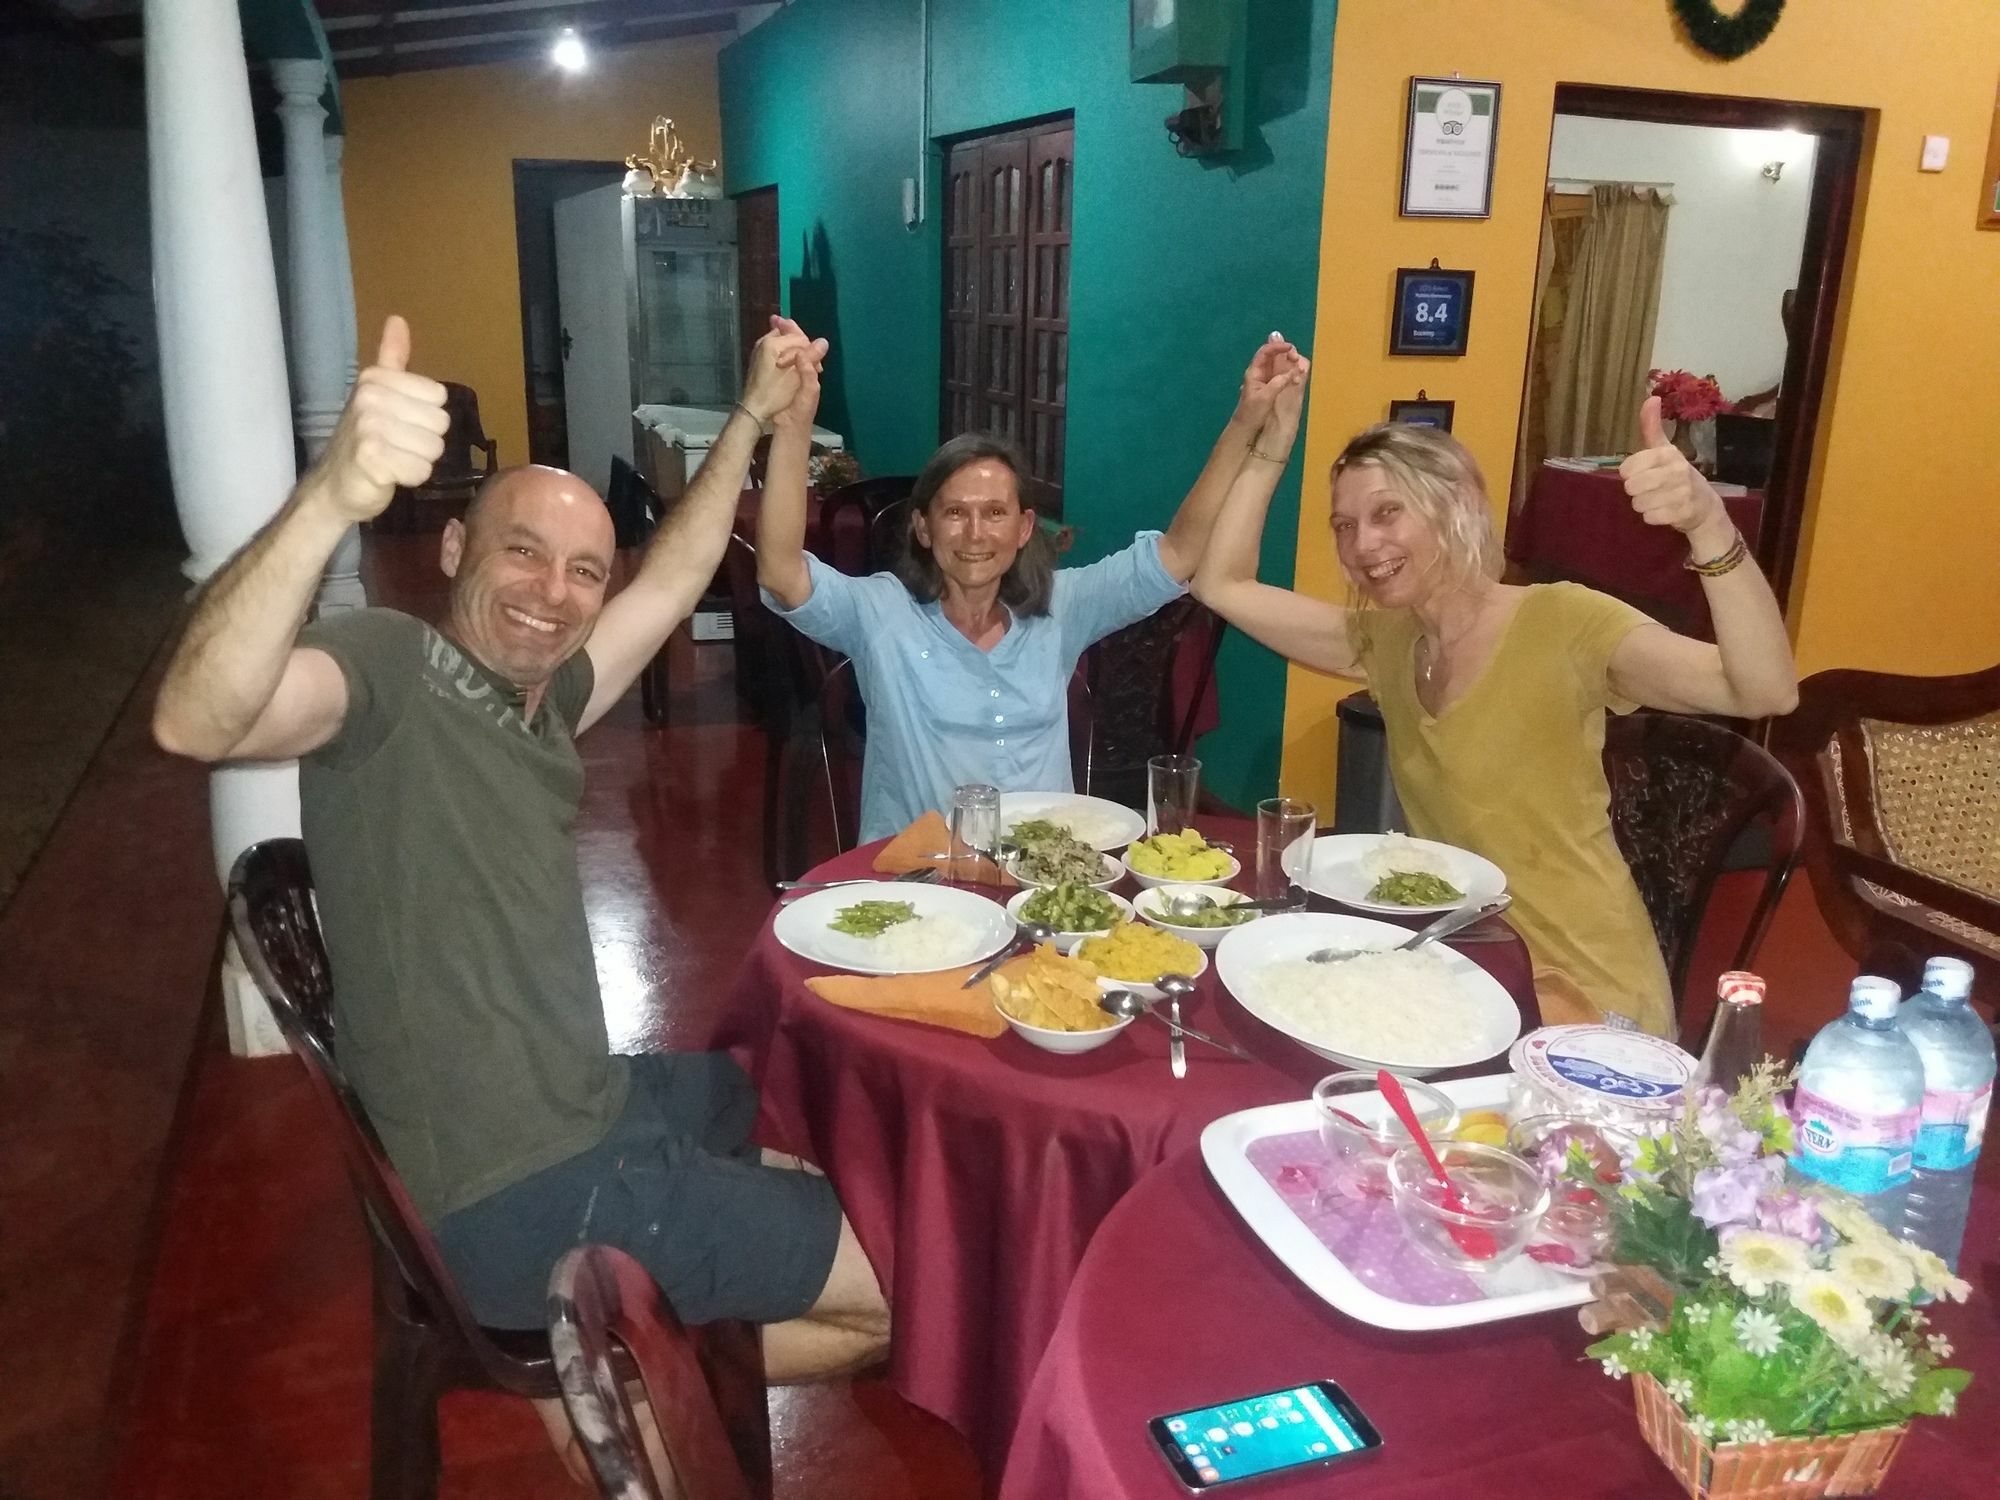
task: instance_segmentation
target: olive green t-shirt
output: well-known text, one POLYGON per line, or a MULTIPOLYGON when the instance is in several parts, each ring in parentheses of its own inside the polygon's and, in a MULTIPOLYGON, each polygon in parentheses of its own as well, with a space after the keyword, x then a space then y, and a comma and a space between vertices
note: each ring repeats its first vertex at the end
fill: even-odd
POLYGON ((625 1102, 626 1068, 609 1050, 572 835, 584 777, 571 735, 593 689, 589 658, 580 651, 558 670, 531 722, 523 714, 524 696, 432 627, 393 610, 366 609, 310 624, 297 642, 332 655, 346 678, 350 706, 337 737, 300 761, 302 825, 333 975, 336 1053, 422 1216, 435 1220, 602 1140, 625 1102))
POLYGON ((1502 867, 1514 900, 1507 916, 1528 944, 1540 990, 1553 980, 1604 1012, 1625 1017, 1651 1033, 1672 1035, 1673 1009, 1668 976, 1646 909, 1613 835, 1602 755, 1606 711, 1629 712, 1638 705, 1613 691, 1608 673, 1611 656, 1629 631, 1650 622, 1635 608, 1574 583, 1531 586, 1480 672, 1458 698, 1433 717, 1416 697, 1416 620, 1408 610, 1356 613, 1356 644, 1385 724, 1389 767, 1412 834, 1473 850, 1502 867))

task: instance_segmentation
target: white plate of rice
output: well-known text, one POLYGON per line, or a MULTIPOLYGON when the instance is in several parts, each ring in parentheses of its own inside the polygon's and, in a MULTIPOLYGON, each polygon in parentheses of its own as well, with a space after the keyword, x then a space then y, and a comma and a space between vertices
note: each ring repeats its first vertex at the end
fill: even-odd
MULTIPOLYGON (((1397 914, 1438 914, 1466 904, 1485 904, 1507 891, 1506 877, 1500 867, 1474 852, 1436 841, 1411 838, 1397 832, 1321 836, 1312 842, 1308 886, 1312 892, 1358 910, 1397 914), (1461 899, 1438 904, 1404 905, 1371 899, 1370 893, 1384 876, 1395 872, 1428 873, 1444 879, 1464 893, 1461 899)), ((1283 865, 1296 879, 1305 848, 1303 839, 1285 852, 1283 865)))
POLYGON ((773 934, 783 946, 811 963, 866 974, 886 975, 936 972, 974 963, 997 952, 1015 937, 1016 923, 999 902, 973 891, 919 882, 867 882, 818 890, 780 907, 773 924, 773 934), (891 925, 876 937, 865 938, 831 928, 841 910, 865 901, 904 902, 913 907, 912 919, 891 925))
POLYGON ((1324 1058, 1363 1068, 1387 1068, 1414 1076, 1480 1062, 1505 1052, 1521 1030, 1520 1010, 1503 986, 1465 956, 1436 944, 1416 952, 1388 952, 1410 936, 1408 929, 1371 919, 1319 913, 1274 914, 1228 932, 1215 952, 1217 972, 1228 991, 1250 1014, 1324 1058), (1306 961, 1309 953, 1328 948, 1384 950, 1324 966, 1306 961))
POLYGON ((1014 826, 1023 821, 1044 820, 1066 827, 1075 838, 1102 852, 1117 850, 1146 834, 1145 816, 1129 808, 1106 799, 1068 792, 1010 792, 1001 794, 1001 830, 1003 839, 1012 840, 1014 826))

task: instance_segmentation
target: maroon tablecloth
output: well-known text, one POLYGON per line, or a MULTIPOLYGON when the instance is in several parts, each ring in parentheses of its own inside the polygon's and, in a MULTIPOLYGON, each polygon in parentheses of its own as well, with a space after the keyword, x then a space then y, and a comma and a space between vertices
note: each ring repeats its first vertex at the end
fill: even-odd
MULTIPOLYGON (((1234 1039, 1260 1059, 1249 1064, 1191 1042, 1185 1080, 1169 1077, 1165 1028, 1138 1021, 1101 1049, 1079 1056, 1048 1055, 1011 1033, 990 1040, 841 1009, 815 997, 802 981, 820 970, 777 945, 767 922, 737 981, 717 1045, 730 1048, 762 1086, 765 1139, 815 1160, 828 1172, 891 1300, 895 1320, 890 1376, 903 1396, 957 1426, 996 1477, 1016 1415, 1087 1243, 1107 1213, 1145 1172, 1190 1142, 1214 1118, 1248 1107, 1301 1098, 1332 1066, 1262 1025, 1222 992, 1211 969, 1184 1010, 1187 1024, 1234 1039)), ((1518 941, 1465 947, 1523 1006, 1526 1027, 1539 1024, 1526 950, 1518 941)), ((866 875, 878 845, 870 845, 822 865, 815 877, 866 875)), ((1252 847, 1251 825, 1235 820, 1203 820, 1210 833, 1252 847)))
MULTIPOLYGON (((1174 1500, 1187 1494, 1153 1450, 1145 1425, 1154 1417, 1323 1378, 1341 1383, 1385 1437, 1380 1453, 1328 1470, 1266 1477, 1253 1490, 1268 1500, 1431 1500, 1472 1496, 1484 1500, 1666 1500, 1683 1493, 1638 1433, 1629 1384, 1610 1380, 1580 1354, 1588 1341, 1571 1310, 1457 1331, 1401 1333, 1374 1328, 1337 1312, 1304 1287, 1245 1230, 1192 1147, 1152 1173, 1123 1199, 1092 1241, 1028 1395, 1004 1471, 1000 1500, 1174 1500)), ((1976 1372, 1954 1420, 1918 1419, 1881 1493, 1885 1500, 1934 1500, 1992 1494, 2000 1462, 2000 1323, 1993 1298, 2000 1289, 2000 1176, 1989 1153, 1966 1242, 1973 1301, 1933 1312, 1957 1348, 1953 1362, 1976 1372)))
MULTIPOLYGON (((1508 524, 1505 546, 1508 559, 1538 581, 1578 581, 1628 601, 1677 631, 1713 640, 1713 628, 1698 577, 1684 567, 1688 552, 1682 538, 1669 528, 1648 525, 1635 514, 1616 471, 1584 473, 1544 465, 1538 470, 1525 502, 1508 524)), ((1753 549, 1757 546, 1763 506, 1762 491, 1723 499, 1731 518, 1753 549)))

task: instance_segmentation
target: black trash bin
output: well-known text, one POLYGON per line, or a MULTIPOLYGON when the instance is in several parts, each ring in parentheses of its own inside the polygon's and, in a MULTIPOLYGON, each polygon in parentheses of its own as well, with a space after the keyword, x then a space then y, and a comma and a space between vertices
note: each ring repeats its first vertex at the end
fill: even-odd
POLYGON ((1337 704, 1338 743, 1336 791, 1332 832, 1343 834, 1406 831, 1407 827, 1388 766, 1385 728, 1378 705, 1366 690, 1348 696, 1337 704))

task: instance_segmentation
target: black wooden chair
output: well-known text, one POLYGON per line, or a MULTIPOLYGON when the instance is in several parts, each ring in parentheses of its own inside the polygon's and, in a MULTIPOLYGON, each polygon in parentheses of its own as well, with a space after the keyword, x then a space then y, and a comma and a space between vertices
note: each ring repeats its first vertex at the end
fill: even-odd
POLYGON ((879 554, 874 543, 874 521, 887 510, 904 509, 915 483, 915 475, 892 475, 864 478, 831 490, 821 501, 817 525, 826 561, 839 571, 856 575, 872 573, 888 566, 893 557, 879 554))
MULTIPOLYGON (((361 1204, 372 1249, 375 1341, 370 1441, 370 1500, 429 1500, 437 1494, 440 1471, 438 1402, 451 1389, 500 1390, 528 1398, 553 1400, 562 1394, 545 1332, 482 1327, 460 1296, 427 1226, 419 1216, 335 1056, 332 980, 319 926, 309 865, 301 839, 266 840, 242 852, 227 883, 230 921, 245 962, 325 1110, 361 1204)), ((629 1361, 620 1362, 621 1377, 634 1373, 629 1361)))
POLYGON ((398 488, 388 507, 368 525, 371 530, 385 532, 419 532, 440 530, 448 519, 460 516, 481 484, 500 467, 496 441, 485 434, 480 416, 476 391, 463 384, 444 382, 448 427, 443 451, 426 483, 414 488, 398 488))
POLYGON ((1731 730, 1704 720, 1657 712, 1608 715, 1603 761, 1609 786, 1612 830, 1645 904, 1668 970, 1680 1020, 1692 1019, 1686 984, 1690 960, 1715 883, 1731 853, 1760 838, 1763 884, 1729 967, 1750 968, 1797 860, 1803 835, 1803 804, 1797 784, 1782 765, 1758 745, 1731 730))
POLYGON ((663 1500, 619 1369, 627 1356, 636 1364, 655 1423, 684 1500, 767 1500, 771 1493, 771 1452, 761 1356, 754 1328, 737 1322, 685 1329, 646 1270, 629 1255, 609 1247, 586 1244, 566 1253, 553 1270, 549 1292, 549 1338, 567 1408, 603 1500, 663 1500))

